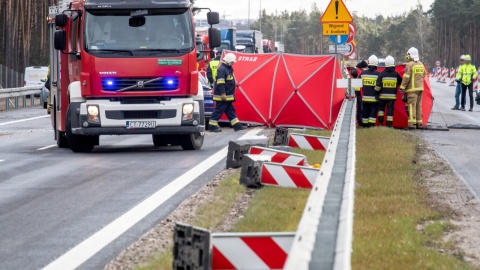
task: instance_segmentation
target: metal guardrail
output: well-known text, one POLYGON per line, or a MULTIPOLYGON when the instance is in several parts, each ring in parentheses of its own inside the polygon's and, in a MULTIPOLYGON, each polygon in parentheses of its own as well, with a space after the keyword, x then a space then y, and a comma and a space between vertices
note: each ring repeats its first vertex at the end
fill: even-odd
POLYGON ((356 100, 355 98, 343 103, 338 117, 316 182, 310 194, 303 214, 296 233, 295 238, 286 263, 284 269, 294 270, 305 269, 351 269, 351 260, 353 229, 353 223, 355 160, 355 139, 356 133, 355 122, 356 100))
POLYGON ((23 107, 26 107, 26 96, 30 96, 30 101, 32 108, 34 105, 35 100, 34 98, 34 94, 40 94, 43 86, 35 86, 33 87, 22 87, 16 88, 0 89, 0 99, 5 98, 5 109, 9 111, 11 105, 15 108, 19 108, 19 97, 24 97, 22 101, 23 105, 23 107), (14 101, 11 100, 11 98, 14 98, 14 101))

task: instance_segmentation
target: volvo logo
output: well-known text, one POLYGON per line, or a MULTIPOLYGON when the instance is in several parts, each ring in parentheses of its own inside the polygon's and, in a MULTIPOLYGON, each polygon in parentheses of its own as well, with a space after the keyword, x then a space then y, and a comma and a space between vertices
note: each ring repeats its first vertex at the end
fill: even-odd
POLYGON ((145 84, 145 82, 143 81, 137 81, 137 85, 139 88, 143 88, 145 84))
POLYGON ((116 75, 116 71, 106 71, 104 72, 99 72, 100 75, 116 75))

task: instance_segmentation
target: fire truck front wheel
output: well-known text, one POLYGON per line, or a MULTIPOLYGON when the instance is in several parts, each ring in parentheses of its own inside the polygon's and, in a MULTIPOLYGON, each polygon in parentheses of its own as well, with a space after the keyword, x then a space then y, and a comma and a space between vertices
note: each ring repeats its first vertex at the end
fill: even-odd
POLYGON ((70 147, 73 152, 88 152, 92 151, 95 145, 97 140, 97 136, 91 136, 77 135, 72 133, 72 117, 71 106, 69 105, 67 110, 66 123, 66 136, 68 143, 70 147))
POLYGON ((203 132, 201 133, 185 134, 180 136, 180 143, 181 147, 185 150, 200 150, 203 145, 204 139, 204 134, 203 132))

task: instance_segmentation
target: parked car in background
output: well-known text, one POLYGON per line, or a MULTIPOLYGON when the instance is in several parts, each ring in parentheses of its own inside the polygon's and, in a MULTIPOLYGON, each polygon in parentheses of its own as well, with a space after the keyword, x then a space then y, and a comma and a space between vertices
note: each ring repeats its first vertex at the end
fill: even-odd
MULTIPOLYGON (((48 67, 44 66, 30 66, 32 67, 27 67, 25 68, 24 79, 24 85, 25 87, 34 86, 42 86, 45 84, 44 80, 46 79, 48 72, 48 67)), ((40 94, 36 95, 34 96, 39 96, 40 94)))
POLYGON ((206 128, 207 128, 210 117, 215 107, 215 104, 213 100, 213 88, 209 85, 208 81, 204 76, 200 75, 199 76, 199 81, 202 86, 203 90, 204 97, 205 115, 205 122, 206 128))

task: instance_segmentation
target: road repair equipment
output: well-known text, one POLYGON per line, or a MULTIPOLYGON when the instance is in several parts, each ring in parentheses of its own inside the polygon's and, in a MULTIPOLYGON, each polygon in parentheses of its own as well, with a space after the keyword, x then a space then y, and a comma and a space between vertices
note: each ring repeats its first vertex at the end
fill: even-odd
MULTIPOLYGON (((193 14, 195 12, 189 0, 167 1, 146 1, 126 0, 122 1, 66 0, 59 5, 50 7, 48 18, 50 49, 52 120, 55 139, 59 148, 69 148, 75 152, 89 152, 99 143, 99 135, 150 134, 155 146, 179 145, 186 150, 198 150, 203 146, 205 125, 203 93, 199 80, 197 66, 197 50, 195 44, 193 14), (114 17, 111 10, 115 10, 114 17)), ((207 13, 210 48, 220 46, 220 31, 212 26, 219 23, 219 14, 214 12, 207 13)))

